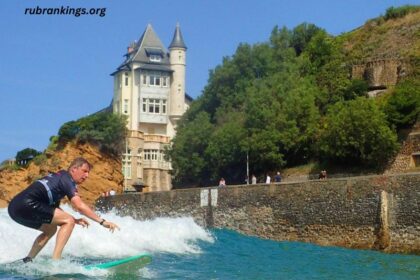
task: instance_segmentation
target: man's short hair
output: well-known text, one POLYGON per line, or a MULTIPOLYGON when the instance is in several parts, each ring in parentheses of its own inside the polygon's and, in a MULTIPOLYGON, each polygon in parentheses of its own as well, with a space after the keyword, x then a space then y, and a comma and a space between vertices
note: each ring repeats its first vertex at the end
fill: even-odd
POLYGON ((79 167, 84 166, 82 165, 87 164, 89 168, 90 171, 93 167, 85 158, 81 157, 78 157, 74 159, 71 163, 68 169, 69 170, 74 167, 78 168, 79 167))

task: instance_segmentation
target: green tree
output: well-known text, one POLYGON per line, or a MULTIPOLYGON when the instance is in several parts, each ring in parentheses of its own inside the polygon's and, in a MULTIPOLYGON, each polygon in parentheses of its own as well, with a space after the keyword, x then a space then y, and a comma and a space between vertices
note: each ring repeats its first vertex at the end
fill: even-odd
POLYGON ((298 132, 293 137, 293 144, 291 148, 285 152, 286 158, 288 165, 293 165, 305 163, 314 156, 314 146, 315 138, 318 132, 318 125, 320 118, 320 114, 315 102, 316 98, 319 94, 320 90, 310 78, 297 78, 294 83, 294 87, 286 93, 283 106, 283 110, 287 118, 293 125, 293 131, 298 132))
POLYGON ((42 153, 32 148, 26 148, 18 152, 17 153, 15 157, 18 164, 22 163, 27 164, 29 160, 30 160, 41 154, 42 153))
POLYGON ((248 99, 246 105, 246 119, 245 126, 248 132, 249 157, 254 172, 262 172, 286 165, 285 157, 285 153, 293 146, 294 140, 298 133, 298 129, 294 125, 293 121, 289 120, 284 110, 284 100, 286 96, 286 92, 292 87, 290 78, 286 73, 280 72, 265 79, 258 82, 247 90, 248 99))
POLYGON ((272 31, 270 38, 270 45, 272 49, 272 54, 271 69, 273 70, 272 74, 275 74, 277 72, 283 72, 288 70, 287 67, 292 66, 290 62, 294 62, 296 58, 296 53, 293 47, 292 42, 292 32, 285 27, 279 28, 277 25, 272 31))
POLYGON ((399 129, 409 127, 413 125, 420 116, 420 84, 419 79, 413 78, 400 82, 395 88, 388 99, 384 107, 384 111, 387 116, 388 121, 395 127, 399 130, 399 129))
POLYGON ((331 106, 327 113, 324 126, 319 139, 319 152, 321 157, 329 161, 346 165, 360 165, 364 166, 377 167, 386 163, 390 157, 394 155, 398 147, 397 140, 397 136, 388 126, 384 113, 380 110, 373 100, 360 97, 357 99, 345 102, 339 102, 331 106))
POLYGON ((366 81, 357 79, 352 79, 351 81, 350 79, 348 86, 344 88, 340 94, 341 95, 343 100, 345 101, 355 99, 358 97, 367 97, 368 87, 368 85, 366 81))
POLYGON ((208 170, 211 172, 210 179, 212 182, 216 183, 220 177, 224 177, 229 183, 241 183, 246 173, 246 145, 247 133, 243 125, 244 121, 243 113, 237 112, 232 112, 227 114, 223 124, 218 125, 214 130, 209 140, 205 153, 208 160, 207 165, 208 170))
POLYGON ((296 54, 299 56, 305 49, 308 44, 316 33, 322 30, 320 28, 313 24, 306 23, 302 23, 294 28, 291 35, 291 45, 295 50, 296 54))
POLYGON ((302 54, 301 65, 302 73, 306 76, 311 76, 315 77, 316 82, 320 90, 316 98, 316 102, 322 114, 325 114, 329 106, 337 102, 355 99, 360 96, 366 96, 368 88, 367 83, 361 80, 351 80, 349 76, 350 70, 346 62, 342 46, 342 42, 331 36, 322 30, 319 30, 312 38, 302 54))
POLYGON ((168 152, 168 156, 172 161, 173 175, 175 176, 174 185, 176 187, 180 185, 185 186, 197 186, 201 184, 207 184, 209 181, 210 173, 207 167, 208 160, 206 157, 204 152, 207 148, 209 140, 214 129, 211 123, 209 114, 205 112, 201 112, 196 115, 197 116, 186 124, 181 122, 181 123, 178 127, 176 137, 173 139, 171 148, 168 152))
POLYGON ((250 86, 254 80, 264 77, 273 67, 269 66, 272 64, 272 54, 268 44, 259 44, 255 46, 251 46, 247 44, 240 44, 235 53, 232 57, 224 57, 221 65, 217 66, 214 70, 210 71, 208 83, 204 90, 202 95, 197 99, 189 110, 187 119, 191 120, 195 119, 195 115, 202 111, 209 113, 211 122, 216 124, 218 115, 217 112, 219 110, 225 112, 230 109, 237 110, 243 106, 245 99, 244 93, 246 88, 250 86))

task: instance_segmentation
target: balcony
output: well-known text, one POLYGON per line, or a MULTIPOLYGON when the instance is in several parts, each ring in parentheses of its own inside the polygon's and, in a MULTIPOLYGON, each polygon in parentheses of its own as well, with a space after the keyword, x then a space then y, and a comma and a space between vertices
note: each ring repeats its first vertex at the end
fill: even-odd
POLYGON ((169 162, 160 161, 156 161, 146 160, 143 163, 143 168, 155 169, 159 169, 168 170, 172 167, 171 166, 169 162))
POLYGON ((144 133, 140 131, 136 130, 129 130, 127 136, 127 137, 132 138, 140 138, 140 139, 144 138, 144 133))
POLYGON ((144 135, 144 141, 147 142, 156 142, 165 144, 169 144, 170 142, 170 137, 162 135, 144 135))

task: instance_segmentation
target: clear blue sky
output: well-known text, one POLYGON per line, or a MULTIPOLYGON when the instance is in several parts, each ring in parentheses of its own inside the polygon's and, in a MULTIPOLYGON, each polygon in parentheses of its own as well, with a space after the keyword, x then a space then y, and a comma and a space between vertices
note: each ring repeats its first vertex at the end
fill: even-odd
POLYGON ((240 43, 252 44, 267 41, 273 28, 277 25, 291 29, 303 22, 312 23, 334 35, 349 31, 362 25, 369 19, 384 14, 387 8, 409 4, 419 5, 420 1, 362 0, 222 0, 118 0, 61 1, 57 0, 41 1, 23 1, 1 0, 0 8, 0 161, 14 157, 18 151, 28 147, 43 151, 48 145, 50 136, 57 135, 59 127, 64 123, 93 113, 109 105, 113 94, 113 80, 110 75, 122 61, 128 45, 131 41, 139 39, 149 22, 165 46, 169 45, 177 22, 179 22, 187 48, 187 93, 194 98, 200 95, 207 82, 209 71, 221 63, 223 57, 232 55, 240 43), (69 7, 74 8, 106 8, 106 16, 85 15, 78 17, 71 15, 25 15, 25 8, 46 8, 69 7))

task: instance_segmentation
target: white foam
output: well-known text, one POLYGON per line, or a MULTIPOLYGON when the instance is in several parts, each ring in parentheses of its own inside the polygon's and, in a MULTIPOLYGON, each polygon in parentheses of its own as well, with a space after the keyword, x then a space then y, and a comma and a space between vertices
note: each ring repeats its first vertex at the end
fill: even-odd
MULTIPOLYGON (((152 254, 161 252, 183 254, 200 253, 199 241, 215 242, 210 233, 195 223, 191 217, 173 218, 159 218, 147 221, 139 221, 129 217, 121 217, 111 211, 100 216, 119 225, 122 230, 112 233, 92 220, 89 229, 76 226, 70 239, 64 250, 63 259, 85 258, 90 259, 108 259, 125 257, 146 252, 152 254)), ((0 208, 0 253, 0 265, 26 256, 35 238, 40 232, 20 225, 13 221, 9 216, 6 208, 0 208)), ((39 254, 40 258, 48 259, 52 254, 55 236, 39 254)), ((82 217, 73 211, 70 207, 63 205, 62 209, 77 217, 82 217)), ((71 272, 76 272, 73 267, 71 272)))
POLYGON ((63 259, 58 261, 54 261, 50 258, 43 257, 38 257, 32 262, 24 264, 12 265, 7 265, 3 267, 5 271, 9 273, 12 272, 15 274, 23 275, 38 276, 43 276, 50 275, 50 276, 67 274, 71 275, 78 274, 83 274, 89 276, 100 276, 107 275, 111 271, 95 269, 97 270, 89 270, 84 267, 81 263, 76 262, 69 259, 63 259))

